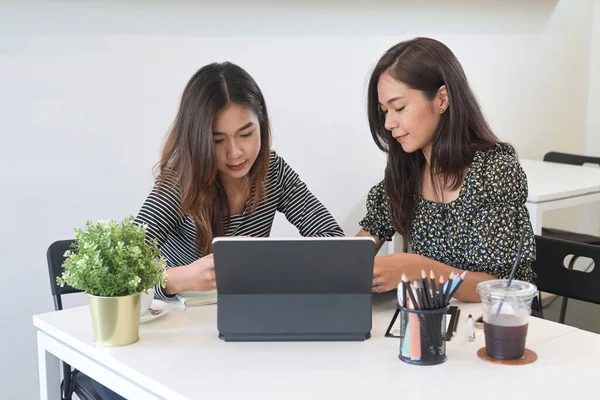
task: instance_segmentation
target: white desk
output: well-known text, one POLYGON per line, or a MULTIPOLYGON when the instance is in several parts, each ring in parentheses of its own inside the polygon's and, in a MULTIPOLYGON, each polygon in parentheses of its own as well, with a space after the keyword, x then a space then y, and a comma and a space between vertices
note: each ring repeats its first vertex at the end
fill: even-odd
POLYGON ((530 323, 527 346, 538 352, 539 360, 530 366, 511 367, 495 365, 479 360, 475 352, 484 345, 483 332, 477 329, 477 342, 467 343, 465 319, 470 312, 475 317, 480 315, 480 304, 459 303, 461 315, 457 336, 448 343, 448 359, 444 364, 428 367, 405 364, 398 359, 399 339, 383 337, 396 304, 389 298, 375 301, 374 306, 372 338, 363 342, 286 342, 227 343, 217 339, 216 322, 216 306, 190 308, 182 312, 173 308, 167 315, 141 326, 139 343, 114 349, 94 346, 89 308, 85 306, 34 316, 33 321, 38 330, 38 345, 42 399, 58 398, 58 357, 95 379, 130 399, 265 399, 336 398, 353 399, 414 395, 416 399, 424 395, 450 399, 448 391, 486 393, 486 399, 507 399, 516 383, 520 398, 555 398, 556 393, 573 389, 562 386, 566 377, 582 386, 595 386, 595 380, 586 378, 597 372, 600 353, 600 335, 582 333, 575 328, 533 318, 530 323), (497 382, 511 382, 511 386, 497 382))
POLYGON ((520 161, 527 176, 529 189, 527 204, 535 234, 541 234, 542 228, 542 218, 543 212, 552 210, 561 209, 592 203, 600 202, 600 168, 584 167, 524 159, 520 161))

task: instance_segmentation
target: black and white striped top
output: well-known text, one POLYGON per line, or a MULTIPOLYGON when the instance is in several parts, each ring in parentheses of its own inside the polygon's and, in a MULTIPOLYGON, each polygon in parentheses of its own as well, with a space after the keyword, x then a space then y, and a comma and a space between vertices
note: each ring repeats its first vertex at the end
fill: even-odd
MULTIPOLYGON (((266 180, 264 201, 259 204, 253 213, 249 214, 244 213, 231 216, 225 234, 227 236, 242 236, 269 237, 276 211, 280 211, 286 216, 287 220, 298 228, 300 234, 305 237, 342 237, 344 233, 330 213, 310 191, 294 170, 280 157, 273 150, 270 155, 269 167, 266 180)), ((195 226, 191 218, 182 211, 180 194, 178 190, 169 189, 169 185, 163 185, 159 195, 156 183, 153 189, 142 206, 135 220, 138 223, 148 225, 147 237, 158 241, 162 255, 166 258, 168 268, 190 264, 205 255, 195 244, 195 226)), ((156 287, 156 297, 166 298, 160 287, 156 287)))

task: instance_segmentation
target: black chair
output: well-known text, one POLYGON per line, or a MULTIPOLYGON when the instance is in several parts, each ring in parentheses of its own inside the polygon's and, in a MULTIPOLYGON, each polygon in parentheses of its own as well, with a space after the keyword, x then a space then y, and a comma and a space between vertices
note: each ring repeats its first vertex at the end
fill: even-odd
MULTIPOLYGON (((536 235, 536 259, 533 264, 533 269, 537 276, 535 283, 539 291, 545 292, 586 302, 600 304, 600 246, 591 245, 536 235), (594 268, 590 271, 586 272, 572 269, 574 262, 571 261, 568 268, 564 266, 564 259, 571 254, 573 258, 586 257, 594 261, 594 268)), ((561 309, 559 322, 564 323, 566 311, 566 302, 561 309)))
MULTIPOLYGON (((62 287, 57 284, 56 278, 62 275, 63 269, 64 255, 65 251, 69 249, 74 240, 63 240, 52 243, 47 250, 47 258, 51 289, 54 300, 54 306, 56 311, 63 310, 61 295, 82 292, 67 285, 62 287)), ((71 368, 69 364, 62 362, 64 380, 60 383, 61 393, 62 400, 71 400, 73 392, 82 400, 101 400, 102 398, 93 387, 92 379, 79 371, 71 368)))
MULTIPOLYGON (((551 237, 564 240, 600 246, 600 237, 574 232, 551 228, 546 228, 542 227, 542 234, 544 236, 551 237)), ((595 157, 564 153, 556 152, 549 152, 544 157, 543 161, 558 163, 581 166, 585 164, 595 164, 600 166, 600 157, 595 157)), ((561 308, 561 317, 564 321, 568 299, 563 297, 561 308)), ((570 269, 578 259, 575 256, 571 261, 570 269)))
POLYGON ((575 165, 581 166, 585 164, 596 164, 600 166, 600 157, 585 156, 581 155, 564 153, 556 152, 548 152, 544 157, 544 161, 551 162, 575 165))

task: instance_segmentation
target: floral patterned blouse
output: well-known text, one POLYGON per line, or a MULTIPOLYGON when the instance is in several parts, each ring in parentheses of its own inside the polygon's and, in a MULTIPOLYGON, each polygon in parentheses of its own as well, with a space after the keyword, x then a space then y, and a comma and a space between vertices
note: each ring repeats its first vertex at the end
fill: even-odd
MULTIPOLYGON (((440 203, 428 200, 419 195, 417 208, 411 222, 409 242, 412 252, 463 270, 488 273, 502 279, 508 278, 516 257, 522 226, 526 224, 526 234, 523 246, 523 254, 514 279, 531 281, 535 278, 530 264, 535 258, 535 237, 532 229, 528 211, 525 205, 528 193, 527 177, 519 163, 514 149, 508 145, 499 144, 486 153, 476 152, 457 199, 449 203, 440 203)), ((370 190, 367 200, 367 214, 360 223, 363 229, 383 241, 390 241, 396 231, 390 219, 388 199, 382 181, 370 190)))

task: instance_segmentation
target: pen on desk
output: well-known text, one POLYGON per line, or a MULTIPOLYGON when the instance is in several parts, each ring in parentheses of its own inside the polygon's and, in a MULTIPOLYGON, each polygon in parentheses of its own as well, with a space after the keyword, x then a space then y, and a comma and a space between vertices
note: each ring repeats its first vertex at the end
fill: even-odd
POLYGON ((472 316, 473 315, 469 314, 467 322, 468 340, 470 342, 474 341, 475 339, 474 325, 474 321, 472 316))

